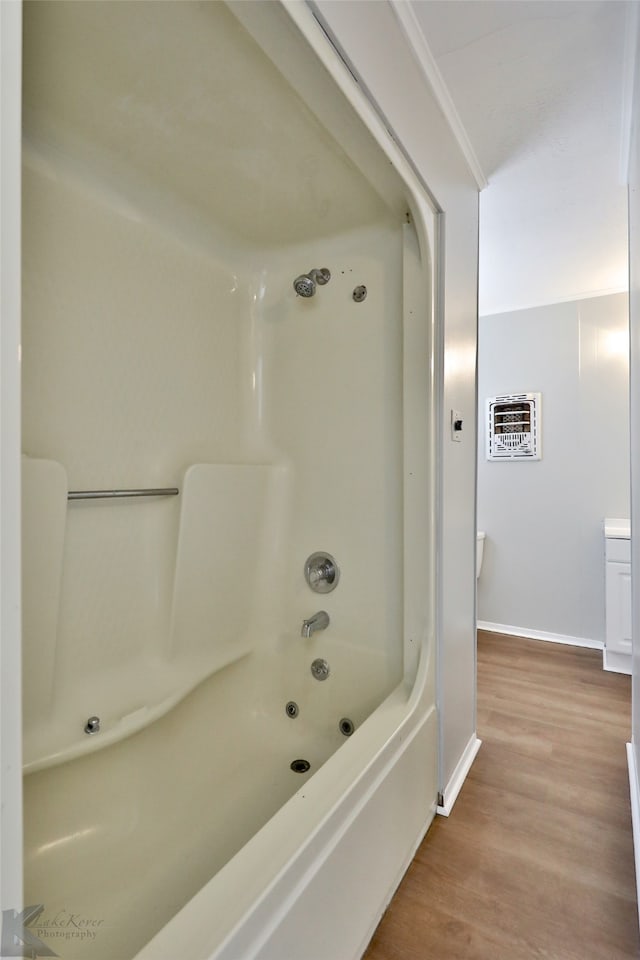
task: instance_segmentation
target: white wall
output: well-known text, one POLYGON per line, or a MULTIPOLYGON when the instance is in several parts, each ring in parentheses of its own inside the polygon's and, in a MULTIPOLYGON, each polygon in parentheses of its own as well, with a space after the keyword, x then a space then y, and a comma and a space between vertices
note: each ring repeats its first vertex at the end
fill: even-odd
POLYGON ((2 910, 19 908, 22 901, 22 821, 21 730, 16 718, 21 716, 20 579, 20 413, 18 402, 20 377, 19 337, 20 325, 20 165, 21 119, 19 91, 21 68, 21 6, 17 3, 0 3, 0 208, 2 215, 0 251, 0 435, 2 442, 0 457, 0 841, 0 906, 2 910))
POLYGON ((597 641, 604 641, 604 546, 602 524, 604 517, 629 517, 628 313, 626 293, 482 317, 479 336, 479 401, 478 526, 487 532, 482 572, 478 587, 478 620, 513 628, 513 633, 533 631, 597 641), (542 392, 542 457, 541 461, 499 462, 486 460, 484 403, 489 396, 535 391, 542 392))
POLYGON ((386 122, 428 186, 442 212, 440 223, 443 243, 441 268, 447 265, 443 291, 444 339, 443 401, 439 417, 444 440, 440 469, 441 505, 438 577, 440 597, 439 655, 439 695, 441 750, 440 784, 446 798, 462 755, 475 741, 475 479, 476 437, 475 370, 476 366, 478 194, 476 182, 396 18, 392 4, 366 0, 319 0, 315 6, 365 87, 375 100, 386 122), (462 443, 450 442, 450 408, 461 411, 465 424, 462 443))
POLYGON ((632 572, 632 634, 633 638, 632 695, 632 742, 629 757, 630 778, 637 882, 640 890, 640 786, 638 775, 640 768, 640 31, 636 23, 636 66, 632 116, 632 132, 629 165, 629 235, 630 257, 630 367, 631 454, 632 572))

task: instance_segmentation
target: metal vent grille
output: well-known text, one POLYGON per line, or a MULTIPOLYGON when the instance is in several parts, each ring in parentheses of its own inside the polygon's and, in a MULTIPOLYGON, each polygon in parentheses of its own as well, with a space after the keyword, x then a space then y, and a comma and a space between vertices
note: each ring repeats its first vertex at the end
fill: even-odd
POLYGON ((488 460, 539 460, 541 456, 540 431, 541 393, 527 393, 495 397, 487 399, 487 434, 486 455, 488 460))

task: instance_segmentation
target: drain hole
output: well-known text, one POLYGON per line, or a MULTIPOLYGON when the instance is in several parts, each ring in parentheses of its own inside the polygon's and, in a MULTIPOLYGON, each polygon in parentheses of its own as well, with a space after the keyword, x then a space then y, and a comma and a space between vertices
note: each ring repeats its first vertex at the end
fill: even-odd
POLYGON ((290 701, 286 704, 285 711, 288 717, 293 718, 297 717, 299 713, 299 708, 296 702, 290 701))
POLYGON ((295 759, 290 765, 291 770, 297 773, 303 773, 307 772, 310 768, 310 764, 307 760, 301 759, 295 759))
POLYGON ((339 722, 339 728, 341 733, 345 736, 351 736, 355 729, 353 721, 348 718, 342 718, 339 722))

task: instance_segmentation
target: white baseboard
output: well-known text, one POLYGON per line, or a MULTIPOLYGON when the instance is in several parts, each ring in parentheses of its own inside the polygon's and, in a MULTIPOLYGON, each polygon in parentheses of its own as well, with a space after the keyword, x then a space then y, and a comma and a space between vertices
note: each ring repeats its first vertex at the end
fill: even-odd
POLYGON ((629 654, 624 654, 607 651, 605 646, 603 653, 603 669, 607 671, 620 673, 628 675, 632 675, 632 656, 629 654))
POLYGON ((468 773, 482 743, 474 733, 463 752, 449 781, 444 790, 442 804, 437 806, 437 814, 444 816, 449 816, 468 773))
MULTIPOLYGON (((635 754, 632 743, 626 743, 629 777, 632 821, 635 865, 636 875, 636 898, 640 910, 640 792, 638 778, 638 771, 635 759, 635 754)), ((639 925, 640 923, 640 912, 639 914, 639 925)))
POLYGON ((478 629, 525 638, 595 649, 604 649, 603 641, 557 634, 522 627, 500 624, 478 620, 477 625, 478 629))

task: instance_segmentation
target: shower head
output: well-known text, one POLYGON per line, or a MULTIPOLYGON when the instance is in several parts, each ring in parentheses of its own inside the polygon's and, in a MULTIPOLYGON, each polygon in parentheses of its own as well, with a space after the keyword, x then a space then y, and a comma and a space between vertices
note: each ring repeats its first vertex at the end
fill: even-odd
POLYGON ((316 292, 316 285, 324 285, 329 282, 331 276, 330 272, 327 268, 311 269, 307 274, 300 275, 294 280, 293 285, 296 294, 304 298, 309 298, 314 296, 316 292))
POLYGON ((294 280, 293 285, 297 295, 305 298, 309 298, 315 295, 316 289, 316 281, 307 275, 301 275, 294 280))

